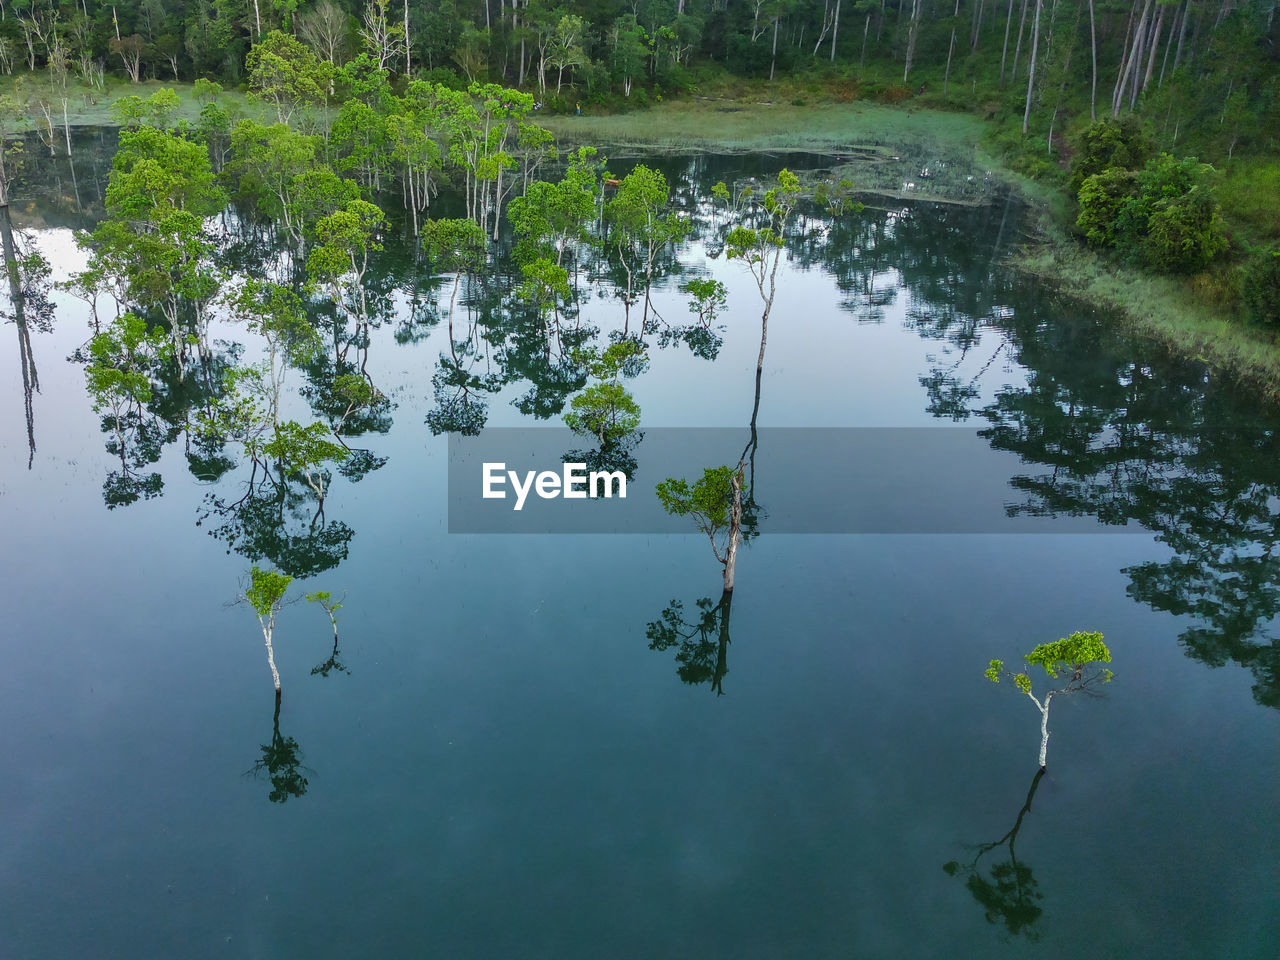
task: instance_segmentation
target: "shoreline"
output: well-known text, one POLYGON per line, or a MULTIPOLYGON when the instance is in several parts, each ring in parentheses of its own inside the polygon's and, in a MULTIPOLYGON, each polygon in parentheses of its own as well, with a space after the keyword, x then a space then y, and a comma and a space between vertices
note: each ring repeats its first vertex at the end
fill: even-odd
MULTIPOLYGON (((1051 284, 1087 304, 1111 310, 1127 330, 1156 341, 1179 357, 1201 362, 1217 374, 1227 374, 1269 401, 1280 401, 1280 339, 1200 301, 1183 278, 1145 273, 1113 262, 1078 243, 1068 233, 1065 221, 1069 200, 1063 190, 1017 175, 985 150, 980 142, 986 123, 971 115, 945 113, 925 108, 880 105, 865 102, 795 106, 737 101, 685 101, 660 104, 636 112, 605 116, 559 116, 546 123, 560 139, 616 143, 622 147, 741 152, 753 150, 838 151, 889 143, 907 145, 930 144, 967 157, 1015 193, 1027 205, 1037 240, 1014 254, 1008 263, 1021 274, 1051 284), (728 120, 714 116, 727 111, 728 120)), ((943 198, 920 193, 910 198, 935 201, 943 198)))
MULTIPOLYGON (((1061 189, 1017 175, 981 146, 987 123, 974 115, 903 104, 890 106, 864 101, 806 104, 694 97, 663 102, 626 113, 538 116, 561 144, 586 143, 655 152, 708 152, 723 153, 798 152, 840 154, 859 149, 966 163, 986 178, 1014 191, 1028 207, 1038 240, 1010 257, 1010 265, 1020 273, 1056 285, 1087 304, 1112 310, 1129 330, 1159 342, 1178 356, 1204 363, 1215 372, 1233 376, 1268 400, 1280 402, 1280 336, 1249 326, 1194 295, 1189 280, 1143 272, 1117 264, 1076 242, 1069 234, 1066 219, 1069 199, 1061 189)), ((198 111, 191 83, 154 81, 114 86, 70 113, 70 126, 109 125, 110 104, 124 95, 146 96, 163 87, 172 87, 183 99, 177 117, 193 120, 198 111)), ((898 199, 972 204, 976 198, 922 185, 912 193, 862 181, 855 185, 860 193, 898 199)), ((251 115, 259 110, 238 91, 226 91, 220 96, 251 115)))

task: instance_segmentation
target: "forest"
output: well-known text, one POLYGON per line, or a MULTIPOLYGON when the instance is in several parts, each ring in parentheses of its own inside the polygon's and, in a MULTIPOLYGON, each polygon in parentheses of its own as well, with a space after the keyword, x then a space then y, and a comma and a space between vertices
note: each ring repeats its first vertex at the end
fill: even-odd
MULTIPOLYGON (((491 85, 527 93, 526 115, 628 110, 679 97, 790 98, 792 103, 866 101, 974 113, 988 120, 988 146, 1012 171, 1061 190, 1067 201, 1058 218, 1079 242, 1144 271, 1189 276, 1186 293, 1227 313, 1272 327, 1280 323, 1280 73, 1275 0, 1133 0, 1129 3, 1100 0, 900 0, 642 0, 633 4, 450 0, 440 3, 249 0, 102 3, 12 0, 0 6, 0 69, 7 75, 0 136, 34 124, 54 151, 61 126, 69 149, 71 115, 124 83, 200 81, 202 99, 238 88, 268 106, 279 122, 320 137, 338 175, 365 188, 380 189, 390 167, 401 165, 401 187, 415 216, 433 189, 425 155, 392 160, 393 151, 431 150, 425 142, 395 147, 397 121, 389 97, 415 97, 413 84, 427 84, 458 96, 491 85), (342 143, 356 129, 363 144, 342 143)), ((509 184, 496 183, 493 196, 471 196, 496 217, 509 184)), ((116 121, 130 121, 127 104, 116 121)))

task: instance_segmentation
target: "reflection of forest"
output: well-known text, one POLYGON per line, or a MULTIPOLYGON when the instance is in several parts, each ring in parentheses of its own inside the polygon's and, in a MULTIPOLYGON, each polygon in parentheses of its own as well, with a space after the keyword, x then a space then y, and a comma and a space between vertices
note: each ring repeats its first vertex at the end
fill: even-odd
POLYGON ((1254 673, 1254 696, 1260 704, 1280 708, 1280 649, 1271 623, 1280 611, 1280 420, 1224 379, 1212 377, 1198 364, 1173 360, 1159 347, 1119 332, 1117 321, 1048 297, 1001 267, 999 259, 1017 236, 1018 212, 1008 200, 994 211, 955 207, 876 212, 835 222, 822 243, 796 242, 798 256, 831 268, 858 319, 878 321, 895 296, 904 300, 906 321, 924 338, 938 342, 946 354, 922 380, 933 415, 949 420, 984 419, 991 425, 982 433, 995 448, 1017 453, 1028 469, 1010 481, 1026 498, 1017 510, 1038 515, 1091 515, 1113 524, 1135 523, 1155 533, 1173 556, 1131 567, 1129 594, 1156 609, 1196 618, 1179 636, 1188 654, 1215 667, 1233 660, 1254 673), (988 402, 981 399, 981 376, 1001 354, 1028 370, 1026 386, 1005 386, 988 402), (995 247, 972 241, 995 231, 995 247))
MULTIPOLYGON (((1189 654, 1213 666, 1235 661, 1253 672, 1257 702, 1280 708, 1273 620, 1280 609, 1280 474, 1275 421, 1229 384, 1121 333, 1104 317, 1074 312, 1010 274, 1000 261, 1020 235, 1020 209, 1007 198, 993 206, 900 205, 834 215, 813 203, 803 203, 786 243, 793 265, 830 272, 852 317, 870 323, 901 314, 920 336, 938 344, 939 359, 921 379, 931 413, 946 420, 985 419, 990 444, 1019 454, 1027 468, 1012 483, 1024 498, 1019 510, 1048 514, 1089 514, 1111 523, 1137 523, 1155 533, 1171 554, 1128 569, 1131 596, 1157 609, 1193 618, 1179 637, 1189 654), (1027 368, 1026 382, 984 397, 982 374, 998 361, 1027 368)), ((208 429, 230 374, 246 365, 239 345, 203 341, 183 357, 122 342, 114 359, 122 370, 135 361, 148 386, 102 412, 107 446, 120 462, 103 487, 108 505, 122 505, 163 492, 155 465, 165 447, 180 442, 195 477, 216 483, 200 523, 245 557, 269 559, 287 573, 304 577, 340 564, 355 533, 341 521, 341 489, 387 462, 356 442, 393 426, 389 387, 368 377, 369 355, 447 328, 449 341, 431 374, 435 402, 426 422, 432 432, 482 430, 494 395, 515 388, 513 405, 534 420, 558 417, 590 377, 583 351, 632 338, 650 347, 684 345, 711 362, 717 354, 721 328, 625 304, 626 270, 602 217, 561 251, 568 289, 555 294, 551 309, 540 308, 510 254, 515 240, 506 227, 485 266, 462 275, 451 311, 453 276, 435 278, 407 224, 392 222, 382 249, 369 251, 360 312, 334 298, 304 297, 301 307, 325 347, 300 360, 282 344, 277 375, 292 378, 312 410, 347 449, 344 455, 310 470, 247 454, 233 431, 208 429), (613 330, 586 321, 585 304, 615 302, 613 330)), ((65 160, 28 166, 14 210, 20 224, 93 226, 101 216, 112 135, 86 130, 78 135, 75 178, 65 160)), ((301 257, 283 230, 250 208, 235 208, 218 218, 209 256, 223 274, 268 277, 301 290, 301 257)), ((713 182, 727 179, 736 193, 753 182, 759 159, 700 157, 654 161, 670 183, 672 208, 690 219, 690 236, 714 256, 722 251, 728 218, 710 198, 713 182)), ((668 246, 650 264, 655 283, 669 283, 697 275, 668 246)), ((20 323, 24 378, 36 389, 29 337, 20 323)), ((805 176, 812 182, 825 160, 814 157, 805 176)))

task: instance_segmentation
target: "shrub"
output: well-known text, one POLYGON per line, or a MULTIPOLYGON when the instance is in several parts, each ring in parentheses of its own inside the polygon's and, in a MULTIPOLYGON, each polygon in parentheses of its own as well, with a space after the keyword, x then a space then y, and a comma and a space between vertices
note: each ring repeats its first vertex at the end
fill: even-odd
POLYGON ((1138 119, 1130 115, 1118 120, 1109 117, 1093 123, 1083 131, 1077 143, 1072 165, 1070 185, 1073 191, 1079 191, 1087 178, 1101 173, 1110 168, 1135 170, 1145 165, 1153 151, 1152 143, 1138 119))
POLYGON ((1143 257, 1149 265, 1158 270, 1179 273, 1191 273, 1205 268, 1215 257, 1226 249, 1228 244, 1223 233, 1221 218, 1211 197, 1197 186, 1179 198, 1158 200, 1148 219, 1147 232, 1142 244, 1143 257))
POLYGON ((1122 212, 1135 195, 1137 187, 1135 175, 1126 170, 1113 168, 1086 178, 1079 191, 1079 214, 1076 221, 1076 226, 1091 244, 1111 247, 1118 246, 1122 239, 1120 224, 1122 212))
POLYGON ((1251 260, 1245 270, 1243 288, 1244 299, 1254 321, 1271 326, 1280 326, 1280 248, 1262 253, 1251 260))
POLYGON ((419 74, 417 79, 442 85, 451 90, 458 91, 467 90, 468 82, 452 69, 445 67, 436 67, 419 74))

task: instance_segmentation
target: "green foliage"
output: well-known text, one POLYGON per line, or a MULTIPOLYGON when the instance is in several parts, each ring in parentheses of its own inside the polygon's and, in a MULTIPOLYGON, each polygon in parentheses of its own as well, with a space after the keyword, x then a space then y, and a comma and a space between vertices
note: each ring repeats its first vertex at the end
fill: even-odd
POLYGON ((311 475, 326 462, 346 459, 351 453, 345 447, 328 439, 331 435, 327 426, 319 421, 305 427, 293 420, 283 422, 277 426, 273 437, 264 447, 264 453, 280 464, 286 472, 311 475))
MULTIPOLYGON (((1066 638, 1038 645, 1023 658, 1028 666, 1041 666, 1050 678, 1059 679, 1062 674, 1067 674, 1067 685, 1064 690, 1090 682, 1095 678, 1103 682, 1110 682, 1113 673, 1108 669, 1100 669, 1092 676, 1087 676, 1093 666, 1100 663, 1110 663, 1112 658, 1101 633, 1076 631, 1066 638)), ((1013 674, 1006 670, 1003 660, 992 659, 984 675, 993 683, 999 683, 1002 676, 1010 676, 1021 693, 1030 694, 1032 687, 1031 677, 1025 671, 1013 674)))
POLYGON ((146 125, 137 129, 121 131, 119 149, 114 158, 105 198, 108 213, 118 218, 156 222, 178 209, 200 218, 209 217, 219 212, 226 204, 226 195, 217 183, 206 146, 146 125))
POLYGON ((628 338, 612 343, 597 355, 587 357, 587 366, 591 375, 603 379, 615 379, 620 376, 635 377, 646 369, 648 361, 646 347, 638 340, 628 338))
POLYGON ((312 51, 290 35, 272 30, 252 47, 246 59, 250 96, 275 106, 279 122, 287 122, 294 111, 301 107, 323 102, 333 81, 332 65, 318 59, 312 51))
POLYGON ((294 577, 261 568, 254 564, 250 574, 250 585, 245 592, 245 596, 259 617, 265 619, 273 618, 278 612, 288 589, 294 577))
POLYGON ((1148 218, 1147 231, 1142 247, 1145 262, 1154 269, 1171 273, 1192 273, 1203 269, 1229 247, 1213 197, 1200 190, 1194 190, 1186 196, 1157 203, 1148 218))
POLYGON ((333 600, 331 592, 327 591, 315 591, 304 595, 304 599, 310 603, 318 603, 330 617, 331 621, 336 621, 336 614, 343 606, 342 602, 333 600))
POLYGON ((436 269, 443 271, 475 273, 483 267, 487 259, 488 245, 484 229, 475 220, 442 218, 428 221, 424 226, 422 238, 422 247, 428 258, 436 269))
POLYGON ((1280 250, 1270 250, 1255 256, 1246 268, 1244 282, 1244 298, 1254 320, 1260 323, 1272 326, 1280 326, 1280 250))
POLYGON ((1091 244, 1107 247, 1118 246, 1124 235, 1121 229, 1121 214, 1137 193, 1137 176, 1123 168, 1111 168, 1085 178, 1078 192, 1079 213, 1076 222, 1077 227, 1091 244))
POLYGON ((526 260, 542 256, 553 256, 559 263, 573 243, 585 240, 588 229, 595 216, 597 199, 600 195, 603 166, 594 147, 582 147, 571 156, 565 175, 556 183, 537 181, 530 183, 524 195, 513 199, 508 207, 508 214, 519 243, 516 256, 526 260))
POLYGON ((96 411, 113 410, 118 414, 127 407, 138 409, 152 399, 151 370, 156 362, 167 355, 167 340, 162 330, 149 328, 145 320, 131 313, 125 313, 113 321, 108 328, 95 335, 88 344, 90 361, 86 368, 86 384, 96 411))
POLYGON ((1172 273, 1189 273, 1203 269, 1227 248, 1221 217, 1206 178, 1213 169, 1192 158, 1178 158, 1162 153, 1135 175, 1114 166, 1084 179, 1079 194, 1079 213, 1076 224, 1089 242, 1136 256, 1152 269, 1172 273))
POLYGON ((779 254, 783 246, 786 227, 801 193, 799 178, 791 171, 785 168, 779 173, 779 184, 765 193, 761 205, 768 219, 767 225, 756 228, 740 225, 733 228, 726 237, 726 254, 729 259, 740 259, 751 269, 759 282, 763 282, 763 272, 771 254, 779 254))
POLYGON ((267 218, 283 220, 287 229, 292 229, 302 181, 316 169, 320 144, 318 139, 295 131, 285 123, 264 125, 251 120, 241 120, 232 128, 230 142, 231 160, 228 172, 237 179, 237 197, 252 204, 267 218))
POLYGON ((606 381, 588 387, 571 401, 571 409, 564 417, 566 425, 576 433, 596 437, 603 446, 609 445, 634 432, 640 424, 640 409, 628 391, 617 381, 606 381))
POLYGON ((245 323, 250 331, 262 336, 273 351, 278 351, 287 362, 297 365, 305 364, 313 358, 322 346, 319 335, 306 318, 301 299, 295 291, 282 285, 249 278, 227 302, 233 317, 245 323))
POLYGON ((1080 135, 1075 145, 1069 184, 1073 193, 1078 193, 1088 178, 1110 170, 1138 170, 1146 164, 1154 152, 1154 147, 1139 118, 1127 113, 1122 119, 1104 118, 1088 126, 1080 135))
POLYGON ((316 224, 315 233, 318 245, 313 249, 307 260, 308 271, 314 280, 332 283, 350 274, 362 275, 370 252, 383 249, 378 237, 386 225, 386 217, 377 206, 364 200, 351 200, 341 209, 320 219, 316 224))
POLYGON ((518 298, 534 303, 541 315, 549 311, 558 312, 558 304, 571 296, 567 270, 548 258, 542 257, 528 263, 523 264, 521 268, 524 280, 516 290, 518 298))
POLYGON ((718 559, 724 560, 724 552, 718 538, 729 531, 734 501, 734 489, 735 477, 745 501, 748 495, 743 470, 723 465, 704 469, 702 477, 691 484, 683 478, 667 478, 657 485, 656 494, 664 510, 671 515, 692 517, 697 528, 708 536, 718 559))

